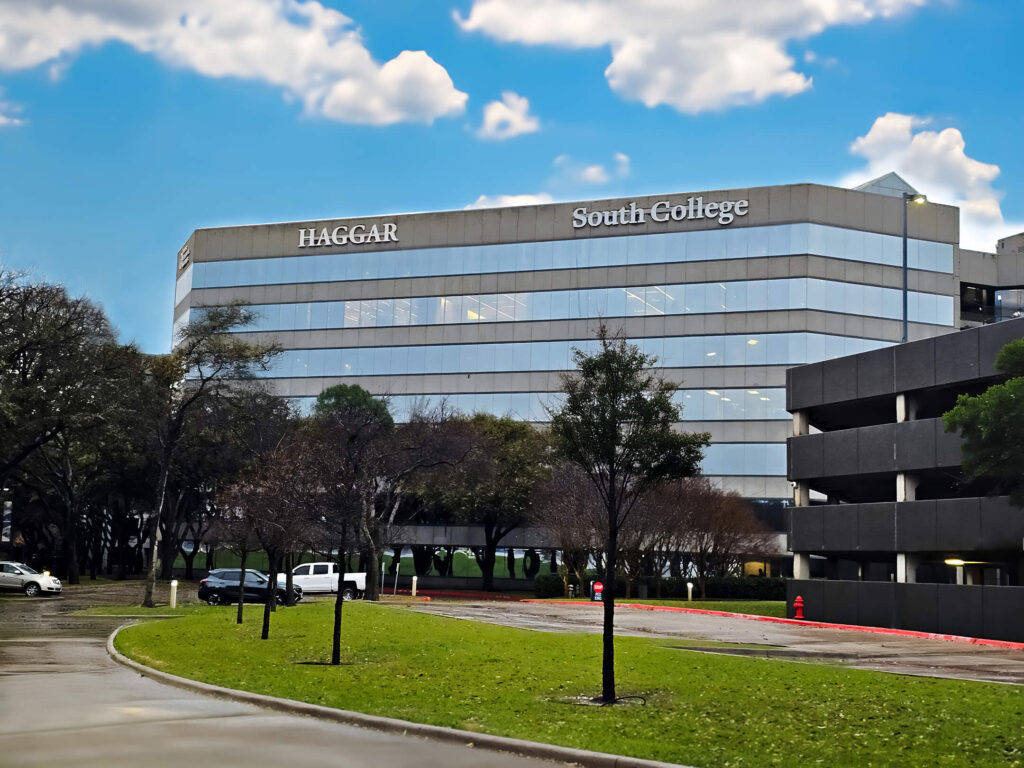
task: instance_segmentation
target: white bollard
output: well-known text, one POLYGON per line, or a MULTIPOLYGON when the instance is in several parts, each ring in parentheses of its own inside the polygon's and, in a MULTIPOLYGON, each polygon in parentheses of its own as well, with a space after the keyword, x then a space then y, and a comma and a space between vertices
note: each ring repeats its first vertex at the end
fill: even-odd
POLYGON ((177 595, 178 581, 173 579, 170 583, 170 609, 176 609, 177 595))
POLYGON ((687 582, 687 589, 688 595, 687 600, 692 602, 692 595, 694 584, 691 582, 687 582))
POLYGON ((417 591, 417 586, 418 578, 415 574, 412 578, 411 595, 412 597, 416 597, 417 591))

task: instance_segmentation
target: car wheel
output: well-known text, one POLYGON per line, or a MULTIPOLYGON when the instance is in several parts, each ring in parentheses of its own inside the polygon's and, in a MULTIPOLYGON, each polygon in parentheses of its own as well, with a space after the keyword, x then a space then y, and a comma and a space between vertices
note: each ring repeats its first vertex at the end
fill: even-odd
POLYGON ((39 595, 41 590, 39 584, 33 582, 29 582, 23 586, 24 594, 28 597, 35 597, 39 595))
POLYGON ((221 605, 223 602, 220 594, 215 592, 208 594, 206 600, 207 604, 213 606, 221 605))
POLYGON ((342 597, 344 601, 350 601, 355 599, 356 595, 356 590, 352 587, 345 587, 342 591, 342 597))

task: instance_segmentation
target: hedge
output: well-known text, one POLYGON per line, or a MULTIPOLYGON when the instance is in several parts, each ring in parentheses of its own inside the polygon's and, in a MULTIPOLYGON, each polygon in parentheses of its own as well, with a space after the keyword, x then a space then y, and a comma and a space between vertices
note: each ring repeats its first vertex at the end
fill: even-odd
MULTIPOLYGON (((785 600, 785 579, 777 577, 745 576, 715 577, 707 580, 705 596, 709 599, 780 600, 785 600)), ((694 597, 699 596, 699 588, 696 579, 677 578, 671 577, 662 579, 659 592, 658 580, 653 578, 646 579, 649 597, 676 598, 685 598, 687 594, 687 581, 694 583, 694 597)), ((539 598, 557 598, 564 597, 564 584, 561 576, 556 574, 541 574, 535 578, 535 595, 539 598)), ((616 580, 616 597, 625 596, 625 581, 616 580)), ((574 576, 570 576, 569 583, 577 586, 578 582, 574 576)), ((635 598, 639 582, 634 584, 633 593, 635 598)), ((582 597, 589 596, 589 589, 586 594, 578 595, 582 597)))

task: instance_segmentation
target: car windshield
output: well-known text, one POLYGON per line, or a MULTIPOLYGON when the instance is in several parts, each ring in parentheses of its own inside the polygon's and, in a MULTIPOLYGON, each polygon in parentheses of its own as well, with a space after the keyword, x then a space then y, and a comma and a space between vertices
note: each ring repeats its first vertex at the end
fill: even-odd
POLYGON ((35 574, 39 573, 39 572, 28 566, 24 564, 18 564, 16 567, 26 573, 31 574, 35 574))

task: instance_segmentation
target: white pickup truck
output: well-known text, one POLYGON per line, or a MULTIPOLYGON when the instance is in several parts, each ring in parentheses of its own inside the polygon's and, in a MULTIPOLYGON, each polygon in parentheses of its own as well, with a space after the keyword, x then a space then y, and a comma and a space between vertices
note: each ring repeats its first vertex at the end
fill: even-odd
MULTIPOLYGON (((366 580, 366 573, 344 573, 343 578, 339 580, 339 571, 337 563, 331 562, 316 562, 299 565, 295 567, 292 572, 293 584, 302 588, 303 593, 337 593, 341 582, 342 597, 346 600, 350 600, 362 597, 365 590, 366 580)), ((278 574, 278 585, 284 587, 287 578, 287 574, 278 574)))

